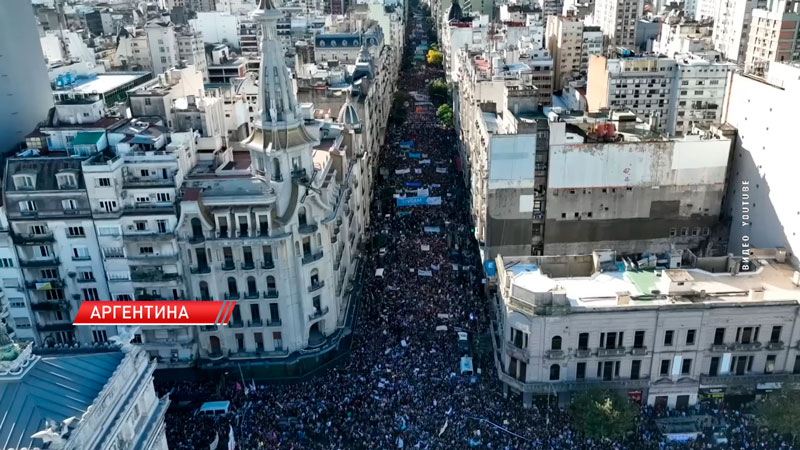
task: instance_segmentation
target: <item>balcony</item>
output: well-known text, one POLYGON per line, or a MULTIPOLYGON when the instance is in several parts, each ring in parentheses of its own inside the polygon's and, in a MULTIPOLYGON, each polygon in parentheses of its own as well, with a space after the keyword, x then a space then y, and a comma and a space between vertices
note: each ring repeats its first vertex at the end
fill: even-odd
POLYGON ((309 314, 309 321, 311 321, 321 317, 325 315, 329 312, 329 308, 326 306, 326 307, 319 309, 315 310, 312 314, 309 314))
POLYGON ((228 326, 231 328, 243 328, 244 326, 244 324, 242 320, 231 320, 228 322, 228 326))
POLYGON ((204 325, 200 327, 200 330, 204 332, 214 332, 218 330, 218 329, 217 325, 204 325))
POLYGON ((211 270, 209 266, 205 265, 204 266, 200 266, 196 268, 194 267, 193 266, 190 270, 191 274, 207 274, 211 272, 211 270))
POLYGON ((270 260, 263 261, 261 264, 261 268, 265 270, 270 270, 275 268, 274 261, 270 259, 270 260))
POLYGON ((255 291, 253 292, 249 292, 245 293, 243 298, 246 299, 258 299, 260 296, 259 292, 255 291))
POLYGON ((27 233, 15 233, 11 233, 12 240, 15 244, 22 245, 36 244, 50 242, 56 241, 52 232, 40 233, 35 234, 27 233))
POLYGON ((229 292, 224 294, 224 299, 227 300, 236 300, 240 299, 241 295, 239 292, 229 292))
POLYGON ((768 342, 766 345, 766 349, 769 350, 783 350, 785 346, 784 342, 780 341, 774 341, 772 342, 768 342))
POLYGON ((150 264, 165 264, 174 263, 178 261, 178 254, 175 253, 171 254, 168 253, 164 254, 157 254, 147 254, 129 255, 128 260, 132 262, 139 263, 144 262, 150 264))
POLYGON ((726 344, 715 344, 711 346, 711 351, 714 352, 719 353, 723 353, 727 351, 728 347, 726 344))
POLYGON ((76 282, 79 283, 90 283, 98 281, 93 277, 91 278, 80 278, 76 279, 76 282))
POLYGON ((619 356, 623 356, 625 353, 625 347, 619 347, 617 348, 598 348, 597 355, 598 353, 598 357, 619 356))
POLYGON ((561 350, 549 350, 545 352, 545 357, 548 359, 554 359, 556 360, 565 358, 565 352, 561 350))
POLYGON ((518 347, 511 342, 505 341, 505 350, 508 355, 517 359, 525 361, 529 361, 529 356, 527 350, 518 347))
POLYGON ((205 241, 205 236, 201 234, 202 235, 192 235, 189 239, 189 243, 192 244, 197 244, 201 243, 205 241))
POLYGON ((131 279, 133 282, 150 283, 179 282, 181 279, 180 275, 176 273, 166 273, 159 271, 131 271, 131 279))
POLYGON ((750 343, 735 343, 730 345, 729 348, 730 350, 739 351, 758 351, 761 347, 761 342, 752 342, 750 343))
POLYGON ((64 288, 65 284, 63 280, 57 279, 45 279, 41 280, 38 280, 25 283, 25 287, 29 289, 40 290, 46 291, 47 290, 64 288))
POLYGON ((58 300, 39 300, 31 302, 31 309, 35 311, 48 311, 67 310, 71 308, 69 301, 62 299, 58 300))
POLYGON ((266 326, 269 327, 278 327, 282 326, 282 322, 281 319, 275 319, 273 320, 269 320, 266 322, 266 326))
POLYGON ((248 321, 247 326, 250 327, 262 327, 263 325, 263 323, 261 319, 255 319, 248 321))
POLYGON ((316 252, 303 254, 302 263, 305 265, 320 260, 323 256, 323 252, 321 249, 316 252))
POLYGON ((123 181, 123 188, 144 188, 167 187, 175 187, 175 179, 153 178, 143 178, 130 176, 126 176, 123 181))
POLYGON ((22 260, 20 262, 20 267, 40 267, 55 266, 60 264, 60 261, 58 257, 52 256, 53 257, 40 259, 22 260))
POLYGON ((635 347, 631 348, 631 354, 634 355, 638 356, 642 356, 647 354, 647 349, 646 345, 641 347, 635 347))
POLYGON ((41 324, 37 323, 36 326, 37 330, 41 332, 50 332, 67 331, 71 331, 74 329, 74 325, 68 321, 63 322, 58 322, 45 324, 41 324))
POLYGON ((585 358, 590 357, 592 353, 591 350, 587 349, 577 349, 575 352, 575 356, 578 358, 585 358))
POLYGON ((279 293, 277 289, 270 289, 268 290, 263 292, 263 298, 268 299, 272 299, 277 298, 279 297, 279 293))
POLYGON ((501 381, 509 385, 522 392, 527 392, 539 394, 551 394, 554 392, 564 392, 597 389, 640 390, 646 388, 649 383, 649 379, 629 380, 631 379, 599 380, 594 379, 552 382, 522 382, 501 370, 500 369, 499 374, 501 381))
POLYGON ((236 266, 234 262, 231 259, 230 261, 226 261, 221 264, 220 268, 224 271, 230 271, 235 270, 236 266))
POLYGON ((252 261, 248 262, 242 262, 240 266, 242 270, 254 270, 255 268, 255 263, 252 261))
POLYGON ((174 232, 166 232, 147 231, 143 232, 128 233, 124 234, 124 239, 132 241, 140 241, 163 240, 170 239, 174 238, 175 234, 174 232))
POLYGON ((176 208, 174 204, 170 202, 157 202, 153 203, 136 203, 138 204, 124 206, 122 210, 123 214, 129 215, 146 214, 175 214, 176 208))
POLYGON ((793 383, 800 382, 800 374, 795 374, 787 372, 777 372, 770 374, 757 374, 735 375, 731 374, 727 375, 716 376, 700 375, 700 385, 744 386, 767 382, 791 382, 793 383))
POLYGON ((323 288, 325 284, 324 281, 321 281, 316 283, 312 283, 308 288, 308 292, 310 293, 314 292, 323 288))
POLYGON ((313 233, 317 231, 318 227, 316 224, 303 224, 305 225, 300 225, 298 228, 299 233, 304 234, 309 234, 313 233))
POLYGON ((304 179, 307 178, 307 174, 306 169, 302 168, 298 169, 296 169, 291 171, 292 180, 300 179, 304 179))

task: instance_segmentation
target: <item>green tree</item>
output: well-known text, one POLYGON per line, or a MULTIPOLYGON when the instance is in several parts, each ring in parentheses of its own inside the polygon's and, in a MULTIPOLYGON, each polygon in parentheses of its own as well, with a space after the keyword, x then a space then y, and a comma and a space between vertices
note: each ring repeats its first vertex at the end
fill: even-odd
POLYGON ((768 428, 772 431, 782 434, 791 434, 793 437, 793 443, 797 438, 796 434, 800 431, 800 391, 789 388, 785 388, 778 392, 772 393, 764 400, 757 405, 754 411, 756 417, 760 423, 768 428))
POLYGON ((584 435, 594 440, 598 440, 606 438, 615 439, 623 436, 634 428, 637 410, 630 400, 616 392, 608 390, 590 390, 579 393, 574 399, 570 407, 571 415, 576 426, 584 435))
POLYGON ((442 78, 434 80, 429 87, 429 94, 431 101, 437 104, 449 103, 449 89, 446 80, 442 78))
POLYGON ((453 112, 450 106, 446 104, 441 104, 437 110, 436 114, 439 119, 445 126, 449 127, 453 127, 453 112))

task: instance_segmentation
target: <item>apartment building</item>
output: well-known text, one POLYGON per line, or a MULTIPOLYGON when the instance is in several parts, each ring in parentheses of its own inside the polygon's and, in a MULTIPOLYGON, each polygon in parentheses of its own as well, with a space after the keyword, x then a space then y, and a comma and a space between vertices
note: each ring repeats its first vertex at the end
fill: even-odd
POLYGON ((675 70, 675 84, 672 90, 667 127, 667 134, 678 136, 689 134, 694 126, 708 127, 713 124, 720 124, 722 117, 722 113, 730 78, 734 71, 735 65, 725 62, 714 62, 689 54, 675 55, 677 66, 675 70))
POLYGON ((770 62, 787 62, 800 59, 800 1, 784 0, 774 2, 770 9, 759 9, 753 10, 745 61, 745 71, 758 76, 764 76, 768 68, 770 62))
POLYGON ((179 65, 191 65, 202 74, 206 80, 208 77, 208 69, 203 38, 201 33, 182 28, 176 35, 178 51, 178 57, 179 65))
POLYGON ((547 48, 553 59, 553 90, 560 91, 570 79, 577 77, 580 70, 583 52, 583 23, 576 17, 572 17, 556 15, 549 15, 547 19, 546 38, 547 48))
POLYGON ((619 47, 634 49, 636 45, 635 38, 636 21, 642 16, 643 12, 644 0, 596 0, 594 12, 594 24, 600 26, 602 30, 607 38, 607 45, 612 48, 619 47))
POLYGON ((587 94, 588 111, 592 112, 604 109, 630 109, 647 121, 652 121, 654 128, 664 131, 668 129, 670 105, 677 66, 675 60, 656 57, 638 57, 618 59, 608 59, 603 56, 594 56, 589 59, 587 94))
POLYGON ((796 323, 800 309, 800 273, 785 263, 785 250, 754 250, 753 272, 738 272, 743 260, 739 257, 697 258, 687 252, 659 257, 644 269, 607 249, 587 255, 540 257, 496 257, 497 274, 495 362, 505 392, 521 393, 524 406, 530 406, 533 396, 556 394, 566 402, 571 393, 585 389, 608 388, 650 405, 684 408, 712 395, 748 399, 765 390, 786 388, 786 382, 800 382, 800 354, 794 344, 800 337, 796 323))
MULTIPOLYGON (((63 344, 104 342, 115 332, 115 327, 76 327, 72 324, 80 301, 109 299, 108 285, 105 278, 101 252, 92 219, 92 211, 81 169, 81 160, 69 157, 15 157, 7 160, 4 176, 4 200, 9 226, 21 267, 31 309, 35 315, 33 326, 38 336, 37 342, 48 344, 63 344)), ((81 139, 76 139, 75 145, 80 145, 81 139)))
POLYGON ((33 342, 37 335, 33 327, 33 319, 34 315, 30 307, 26 289, 15 246, 5 213, 5 208, 0 208, 0 279, 2 283, 0 290, 0 329, 1 334, 4 329, 10 338, 20 341, 33 342))
POLYGON ((800 226, 795 185, 796 175, 793 169, 798 161, 798 154, 785 151, 787 144, 794 141, 794 106, 800 99, 800 64, 771 62, 767 74, 767 79, 759 79, 742 74, 734 74, 729 87, 730 92, 723 120, 737 129, 724 215, 731 224, 729 248, 737 252, 741 250, 745 238, 758 247, 785 247, 793 264, 800 264, 800 226), (747 214, 747 219, 742 221, 742 214, 747 214))
POLYGON ((588 72, 588 66, 590 57, 594 55, 601 55, 604 50, 604 38, 602 30, 597 26, 588 26, 584 25, 582 34, 581 57, 579 73, 584 78, 588 72))
POLYGON ((150 56, 152 70, 154 74, 159 75, 178 65, 180 60, 178 41, 174 25, 170 20, 169 15, 165 15, 148 23, 144 28, 147 39, 150 56))
POLYGON ((719 0, 714 18, 713 42, 715 50, 719 51, 724 58, 737 64, 744 64, 752 21, 753 10, 766 8, 769 0, 752 0, 748 1, 734 0, 719 0))

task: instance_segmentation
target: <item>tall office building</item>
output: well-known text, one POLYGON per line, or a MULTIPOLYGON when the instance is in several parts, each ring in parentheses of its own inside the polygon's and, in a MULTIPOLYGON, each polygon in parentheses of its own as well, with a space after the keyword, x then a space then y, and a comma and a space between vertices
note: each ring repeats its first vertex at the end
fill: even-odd
POLYGON ((641 0, 597 0, 595 4, 595 24, 600 26, 605 36, 608 36, 608 45, 612 47, 620 46, 631 48, 635 47, 635 30, 636 22, 642 15, 644 2, 641 0))
POLYGON ((744 62, 745 54, 749 38, 749 30, 752 20, 752 13, 754 9, 764 9, 767 5, 767 0, 754 0, 750 1, 732 0, 721 0, 715 13, 713 39, 715 50, 720 51, 726 59, 739 63, 744 62))
POLYGON ((24 140, 25 136, 33 130, 37 123, 46 119, 49 108, 54 104, 46 68, 31 4, 29 0, 6 0, 0 3, 0 96, 3 100, 0 104, 0 151, 12 148, 24 140))

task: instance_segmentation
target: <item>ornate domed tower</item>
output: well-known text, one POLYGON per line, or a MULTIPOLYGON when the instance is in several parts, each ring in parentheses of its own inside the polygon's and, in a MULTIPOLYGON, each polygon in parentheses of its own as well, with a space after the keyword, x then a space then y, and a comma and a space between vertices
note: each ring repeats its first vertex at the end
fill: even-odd
POLYGON ((261 26, 261 61, 259 75, 259 95, 260 121, 254 124, 254 128, 251 134, 243 143, 250 152, 254 175, 268 183, 277 194, 277 216, 284 222, 290 218, 297 198, 297 181, 309 178, 313 172, 312 147, 319 143, 305 128, 290 73, 284 62, 284 51, 277 34, 277 21, 283 14, 275 8, 274 0, 261 0, 257 8, 250 16, 261 26))

